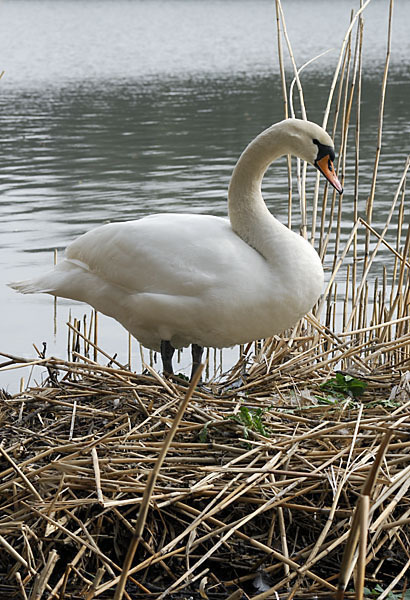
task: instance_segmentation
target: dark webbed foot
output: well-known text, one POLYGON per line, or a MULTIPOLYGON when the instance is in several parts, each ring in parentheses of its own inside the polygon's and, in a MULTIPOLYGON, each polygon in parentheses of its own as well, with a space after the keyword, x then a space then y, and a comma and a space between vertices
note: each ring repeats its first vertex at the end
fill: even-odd
POLYGON ((171 344, 168 340, 162 340, 160 346, 161 356, 163 367, 163 371, 165 375, 172 375, 173 371, 172 360, 175 350, 171 344))
POLYGON ((192 356, 192 368, 190 380, 192 380, 195 373, 201 363, 204 349, 203 347, 196 344, 192 344, 191 350, 192 356))

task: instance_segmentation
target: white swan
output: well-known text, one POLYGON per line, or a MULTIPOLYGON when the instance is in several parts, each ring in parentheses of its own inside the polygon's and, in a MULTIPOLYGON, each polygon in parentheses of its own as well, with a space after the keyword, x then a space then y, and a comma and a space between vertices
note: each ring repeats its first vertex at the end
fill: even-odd
POLYGON ((331 137, 315 123, 289 118, 272 126, 257 136, 243 152, 233 172, 228 193, 229 219, 208 215, 186 214, 158 214, 127 222, 107 224, 86 233, 67 246, 64 260, 51 271, 35 279, 9 284, 21 293, 41 292, 86 302, 99 311, 116 319, 146 347, 161 351, 164 371, 172 374, 172 356, 174 349, 192 344, 193 372, 200 361, 203 346, 226 347, 270 336, 294 325, 317 301, 323 287, 323 271, 320 259, 310 243, 281 224, 267 209, 261 194, 261 182, 268 165, 281 155, 293 154, 317 167, 340 194, 343 190, 333 168, 334 152, 331 137))

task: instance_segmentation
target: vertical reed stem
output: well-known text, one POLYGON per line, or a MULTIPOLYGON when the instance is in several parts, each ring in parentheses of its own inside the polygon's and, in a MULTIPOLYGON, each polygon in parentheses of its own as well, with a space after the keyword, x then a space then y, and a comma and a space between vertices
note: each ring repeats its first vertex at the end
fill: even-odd
MULTIPOLYGON (((289 118, 286 79, 283 58, 280 21, 279 8, 279 0, 275 0, 275 4, 276 14, 277 34, 278 56, 281 80, 282 93, 284 108, 284 119, 289 118)), ((291 156, 287 154, 288 189, 288 227, 291 228, 292 220, 292 183, 291 160, 291 156)))
MULTIPOLYGON (((389 8, 388 31, 386 57, 383 77, 379 110, 379 121, 376 151, 372 181, 366 209, 366 219, 369 225, 371 225, 372 219, 375 190, 382 143, 382 136, 384 113, 385 96, 386 91, 391 49, 391 36, 393 9, 394 0, 390 0, 389 8)), ((369 253, 370 233, 367 229, 366 233, 365 250, 363 270, 366 269, 368 255, 369 253)))

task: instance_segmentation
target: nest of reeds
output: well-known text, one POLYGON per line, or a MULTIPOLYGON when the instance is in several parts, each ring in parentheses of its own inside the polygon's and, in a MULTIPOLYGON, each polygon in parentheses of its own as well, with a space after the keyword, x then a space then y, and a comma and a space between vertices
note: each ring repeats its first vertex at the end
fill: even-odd
MULTIPOLYGON (((347 584, 346 597, 362 571, 367 589, 388 593, 406 588, 406 570, 409 566, 410 478, 410 378, 397 370, 376 369, 370 376, 360 378, 342 374, 320 387, 323 376, 318 365, 311 373, 303 363, 309 336, 299 335, 292 345, 284 338, 270 341, 275 351, 268 361, 272 376, 266 373, 267 358, 245 374, 242 362, 223 383, 198 386, 193 392, 181 378, 164 379, 153 370, 141 376, 119 367, 103 366, 83 357, 71 362, 43 358, 33 361, 47 369, 48 379, 44 384, 1 399, 0 543, 3 549, 0 558, 1 593, 24 598, 113 598, 127 552, 135 542, 123 597, 226 598, 236 592, 260 600, 266 597, 333 598, 343 570, 346 582, 355 566, 355 582, 347 584), (358 565, 355 551, 358 538, 361 545, 358 565)), ((16 357, 9 357, 9 367, 29 363, 16 357)))

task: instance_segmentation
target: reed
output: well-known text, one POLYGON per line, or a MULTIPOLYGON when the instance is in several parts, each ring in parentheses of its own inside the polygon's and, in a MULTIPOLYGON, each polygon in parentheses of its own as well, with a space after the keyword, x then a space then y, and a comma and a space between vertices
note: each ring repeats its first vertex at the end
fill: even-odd
MULTIPOLYGON (((28 389, 2 400, 4 442, 0 490, 0 533, 9 585, 24 588, 27 597, 44 586, 43 598, 113 597, 135 518, 140 521, 136 560, 130 561, 125 598, 146 591, 160 597, 186 589, 193 590, 207 576, 204 592, 210 598, 231 594, 236 585, 259 600, 276 592, 282 597, 308 598, 313 594, 336 594, 337 571, 351 529, 355 500, 365 493, 369 497, 368 540, 361 535, 360 581, 399 585, 405 561, 401 561, 409 518, 409 452, 410 386, 406 374, 395 392, 394 410, 387 411, 382 400, 391 394, 392 380, 389 374, 369 374, 368 386, 361 402, 323 404, 312 380, 323 381, 323 373, 306 370, 292 354, 310 341, 301 336, 283 346, 279 376, 254 377, 237 389, 219 385, 194 390, 183 415, 178 408, 187 395, 186 383, 176 378, 167 382, 153 375, 140 375, 115 366, 103 366, 81 356, 72 361, 43 359, 42 366, 61 374, 58 382, 28 389), (263 410, 263 429, 237 418, 245 396, 248 411, 263 410), (384 443, 383 470, 376 471, 374 459, 387 431, 393 440, 384 443), (261 567, 269 584, 264 591, 252 590, 252 583, 261 567), (387 551, 397 557, 387 576, 383 567, 387 551), (174 437, 163 445, 172 425, 174 437), (61 560, 69 546, 71 559, 61 560), (151 586, 154 580, 160 582, 160 592, 151 586)), ((34 362, 6 356, 9 369, 34 362)), ((356 527, 364 531, 362 515, 356 527)), ((354 565, 349 557, 347 573, 354 565)))

